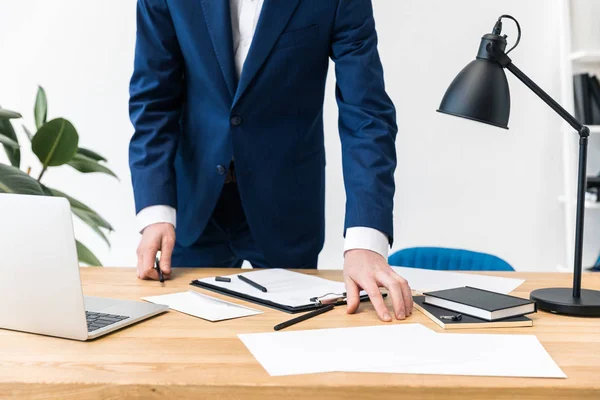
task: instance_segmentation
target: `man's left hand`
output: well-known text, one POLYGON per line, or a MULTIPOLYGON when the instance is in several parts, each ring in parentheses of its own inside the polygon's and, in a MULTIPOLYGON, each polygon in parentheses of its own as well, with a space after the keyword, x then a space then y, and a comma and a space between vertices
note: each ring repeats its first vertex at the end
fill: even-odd
POLYGON ((385 304, 379 288, 386 287, 391 298, 396 319, 401 320, 412 314, 413 306, 412 293, 407 281, 396 273, 389 265, 384 257, 377 253, 369 250, 356 249, 345 252, 344 276, 347 294, 347 311, 350 315, 356 312, 360 303, 360 298, 359 294, 362 289, 366 291, 380 319, 385 322, 391 322, 392 318, 385 304))

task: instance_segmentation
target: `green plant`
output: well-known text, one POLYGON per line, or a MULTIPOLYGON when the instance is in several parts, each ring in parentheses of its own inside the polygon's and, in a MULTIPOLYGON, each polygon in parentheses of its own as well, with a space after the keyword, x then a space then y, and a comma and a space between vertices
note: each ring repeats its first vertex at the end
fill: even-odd
MULTIPOLYGON (((17 135, 11 120, 21 119, 21 114, 0 108, 0 143, 4 148, 11 166, 0 163, 0 193, 8 193, 63 197, 69 201, 73 214, 86 224, 110 246, 107 234, 113 231, 113 227, 94 210, 72 197, 58 190, 46 186, 40 182, 49 168, 67 165, 83 173, 104 173, 119 179, 104 163, 108 160, 95 152, 79 146, 79 136, 73 124, 64 118, 59 118, 47 121, 47 114, 48 106, 46 94, 43 88, 39 86, 34 109, 34 118, 37 132, 33 134, 23 125, 23 131, 30 141, 32 151, 37 157, 41 164, 41 171, 37 178, 30 176, 31 168, 27 168, 27 172, 21 171, 21 149, 17 135)), ((101 261, 84 245, 77 240, 77 250, 79 261, 85 264, 93 266, 101 266, 101 261)))

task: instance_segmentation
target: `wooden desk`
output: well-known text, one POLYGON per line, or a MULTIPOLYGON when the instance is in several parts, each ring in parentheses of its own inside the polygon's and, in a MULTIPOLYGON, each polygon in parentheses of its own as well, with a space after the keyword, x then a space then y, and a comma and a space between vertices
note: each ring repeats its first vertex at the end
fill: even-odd
MULTIPOLYGON (((210 398, 315 400, 320 398, 341 399, 514 399, 577 398, 600 399, 600 319, 581 319, 539 313, 534 316, 534 328, 493 329, 493 333, 535 333, 569 379, 524 379, 421 375, 338 373, 283 377, 270 377, 236 337, 237 333, 268 332, 278 323, 288 319, 289 315, 262 307, 266 314, 236 320, 212 323, 173 311, 92 342, 79 342, 15 332, 0 330, 0 398, 37 399, 206 399, 210 398)), ((159 283, 138 281, 132 269, 88 269, 81 269, 85 294, 128 299, 192 289, 188 284, 192 279, 232 272, 219 270, 177 270, 173 280, 161 287, 159 283)), ((380 324, 370 304, 362 304, 358 315, 348 316, 342 307, 319 318, 308 321, 289 329, 310 329, 373 325, 380 324)), ((517 290, 516 294, 525 297, 535 288, 559 285, 569 286, 571 276, 564 274, 506 273, 502 275, 524 278, 528 281, 517 290)), ((436 331, 442 330, 416 310, 406 322, 423 324, 436 331)), ((600 275, 584 275, 584 287, 600 289, 600 275)), ((332 279, 341 279, 340 271, 319 271, 318 275, 332 279)), ((403 346, 401 342, 389 346, 403 346)))

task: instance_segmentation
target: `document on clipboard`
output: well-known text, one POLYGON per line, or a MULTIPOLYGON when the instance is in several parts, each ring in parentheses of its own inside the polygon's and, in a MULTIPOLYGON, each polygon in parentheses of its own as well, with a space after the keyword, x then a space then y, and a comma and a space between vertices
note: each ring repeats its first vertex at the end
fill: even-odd
MULTIPOLYGON (((330 304, 345 304, 346 299, 345 286, 343 282, 333 281, 310 275, 295 272, 283 269, 264 269, 266 270, 253 271, 219 277, 210 277, 192 281, 192 285, 237 298, 290 313, 302 312, 317 309, 330 304)), ((368 300, 367 292, 361 291, 361 301, 368 300)))

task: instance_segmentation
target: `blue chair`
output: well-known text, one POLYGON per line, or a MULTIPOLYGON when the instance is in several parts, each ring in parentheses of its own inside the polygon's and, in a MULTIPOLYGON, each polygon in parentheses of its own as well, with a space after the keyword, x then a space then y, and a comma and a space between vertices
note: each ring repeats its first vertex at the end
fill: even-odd
POLYGON ((416 247, 401 250, 393 254, 389 257, 388 261, 391 266, 400 266, 414 268, 437 270, 480 271, 514 271, 514 269, 505 261, 493 255, 458 249, 430 247, 416 247))

